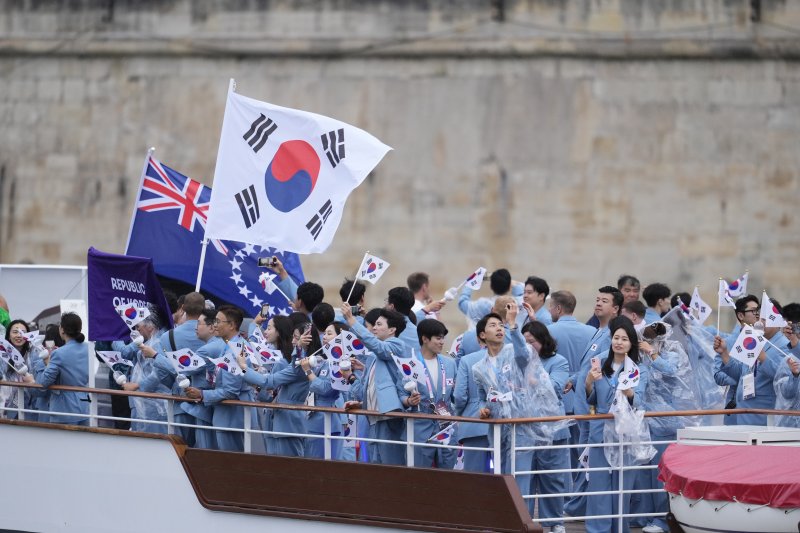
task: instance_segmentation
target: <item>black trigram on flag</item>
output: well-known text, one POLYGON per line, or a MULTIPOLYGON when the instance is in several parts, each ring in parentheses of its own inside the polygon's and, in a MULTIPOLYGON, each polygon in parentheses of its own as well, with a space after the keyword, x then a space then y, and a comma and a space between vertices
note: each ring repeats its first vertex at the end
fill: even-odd
POLYGON ((343 128, 323 135, 321 137, 323 148, 333 168, 335 168, 345 156, 344 133, 343 128))
POLYGON ((270 119, 267 118, 264 114, 260 114, 260 116, 252 123, 250 128, 243 136, 243 138, 253 150, 256 154, 262 148, 268 139, 268 138, 278 127, 276 123, 270 119))
POLYGON ((325 222, 332 212, 332 205, 330 200, 327 200, 323 206, 319 209, 318 213, 313 216, 306 225, 307 228, 315 241, 320 234, 325 222))
POLYGON ((260 215, 256 194, 253 184, 235 195, 236 201, 240 209, 246 228, 250 228, 259 219, 260 215))

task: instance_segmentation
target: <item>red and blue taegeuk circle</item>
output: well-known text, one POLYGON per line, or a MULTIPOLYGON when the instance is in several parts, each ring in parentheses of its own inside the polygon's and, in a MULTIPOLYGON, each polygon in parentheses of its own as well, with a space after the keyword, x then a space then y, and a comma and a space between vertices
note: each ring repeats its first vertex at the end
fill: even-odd
POLYGON ((181 366, 186 367, 190 366, 191 362, 191 358, 187 355, 183 355, 179 357, 178 361, 181 366))
POLYGON ((131 320, 135 319, 137 316, 137 311, 135 307, 130 307, 126 309, 124 313, 127 318, 131 320))
POLYGON ((757 340, 752 337, 746 337, 743 341, 743 345, 747 350, 751 350, 755 349, 757 345, 757 340))
POLYGON ((266 195, 271 205, 276 209, 286 214, 304 203, 314 189, 316 185, 320 169, 320 159, 313 147, 307 142, 300 140, 291 140, 281 144, 276 152, 265 173, 265 187, 266 195))

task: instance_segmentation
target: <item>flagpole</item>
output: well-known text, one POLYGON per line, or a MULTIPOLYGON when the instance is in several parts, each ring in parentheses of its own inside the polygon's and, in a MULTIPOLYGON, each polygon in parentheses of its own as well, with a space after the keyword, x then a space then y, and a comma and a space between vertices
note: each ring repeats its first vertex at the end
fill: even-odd
POLYGON ((150 158, 155 151, 155 147, 150 147, 147 151, 140 176, 139 186, 137 190, 130 224, 128 236, 126 241, 125 254, 127 253, 137 210, 137 206, 142 189, 143 182, 145 177, 150 158))
POLYGON ((291 304, 293 300, 292 300, 282 291, 278 285, 273 282, 272 282, 276 289, 287 301, 287 302, 291 304))
MULTIPOLYGON (((720 326, 721 318, 721 313, 722 305, 721 296, 722 295, 718 294, 718 306, 717 329, 717 335, 721 336, 720 326)), ((720 283, 718 283, 718 292, 719 294, 720 283)), ((720 276, 719 281, 720 282, 723 280, 720 276)))
POLYGON ((204 237, 202 243, 200 259, 199 263, 197 276, 195 288, 195 293, 200 291, 201 282, 208 242, 208 238, 204 237))
MULTIPOLYGON (((208 240, 205 232, 203 238, 201 253, 195 289, 196 292, 199 292, 201 283, 208 240)), ((226 102, 225 111, 227 111, 227 104, 231 93, 235 92, 236 88, 236 83, 234 78, 230 78, 228 92, 226 98, 226 102)), ((208 221, 210 221, 211 211, 209 211, 208 221)), ((224 130, 224 115, 223 117, 223 132, 224 130)), ((212 182, 212 197, 213 195, 213 180, 212 182)), ((217 173, 215 167, 215 172, 214 179, 217 173)))
POLYGON ((358 275, 362 265, 364 264, 364 260, 366 259, 369 254, 369 253, 368 249, 365 253, 361 263, 360 263, 355 276, 349 293, 346 299, 343 303, 345 302, 349 302, 350 297, 353 293, 355 286, 359 278, 358 275))

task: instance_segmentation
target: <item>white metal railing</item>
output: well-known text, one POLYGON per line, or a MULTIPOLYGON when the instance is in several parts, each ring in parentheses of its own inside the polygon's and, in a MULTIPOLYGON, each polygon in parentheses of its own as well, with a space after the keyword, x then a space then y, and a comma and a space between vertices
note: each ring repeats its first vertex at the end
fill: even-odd
MULTIPOLYGON (((465 418, 452 416, 448 417, 415 413, 377 413, 364 410, 346 410, 336 408, 225 400, 223 404, 241 406, 244 410, 244 423, 242 428, 219 427, 175 422, 174 402, 197 402, 184 397, 161 394, 77 387, 54 386, 49 389, 89 393, 92 402, 96 407, 99 395, 114 395, 167 401, 166 420, 116 417, 98 414, 95 407, 86 416, 91 427, 98 427, 98 420, 137 422, 165 426, 167 434, 175 434, 177 428, 191 428, 244 434, 244 453, 252 453, 252 436, 262 435, 311 439, 324 439, 323 451, 325 459, 332 459, 332 442, 351 440, 364 445, 371 443, 405 445, 407 467, 414 467, 414 451, 416 447, 489 452, 493 474, 500 474, 503 469, 502 431, 504 426, 509 426, 511 446, 507 453, 511 462, 509 470, 514 477, 521 475, 569 474, 570 476, 602 471, 619 471, 619 481, 613 489, 603 491, 565 492, 554 494, 527 494, 522 490, 522 498, 526 501, 561 497, 565 498, 606 495, 617 495, 618 513, 587 516, 564 516, 557 519, 532 516, 533 522, 580 521, 591 519, 614 519, 644 517, 663 517, 666 513, 623 513, 625 495, 664 492, 662 488, 636 489, 623 489, 626 473, 658 469, 657 465, 585 467, 544 470, 516 470, 516 452, 561 449, 565 450, 594 448, 619 447, 618 453, 622 458, 626 443, 610 443, 516 446, 515 425, 557 421, 565 419, 582 420, 595 420, 612 419, 611 414, 502 420, 465 418), (444 444, 414 441, 414 421, 421 419, 475 423, 480 422, 491 426, 492 438, 489 447, 466 447, 456 444, 444 444), (399 441, 371 438, 357 434, 353 436, 333 435, 332 416, 345 413, 359 415, 375 415, 406 419, 406 440, 399 441), (323 413, 323 434, 294 433, 264 430, 252 427, 253 413, 257 409, 315 411, 323 413)), ((26 420, 26 413, 39 413, 60 416, 74 416, 74 413, 52 412, 24 408, 25 388, 42 388, 35 384, 0 381, 0 386, 16 387, 17 407, 0 409, 6 419, 8 413, 17 413, 18 420, 26 420)), ((730 410, 647 413, 645 417, 706 416, 725 414, 751 413, 755 414, 800 416, 800 411, 781 411, 758 409, 734 409, 730 410)), ((671 444, 675 440, 652 440, 641 444, 671 444)), ((623 531, 623 521, 618 519, 618 530, 623 531)))

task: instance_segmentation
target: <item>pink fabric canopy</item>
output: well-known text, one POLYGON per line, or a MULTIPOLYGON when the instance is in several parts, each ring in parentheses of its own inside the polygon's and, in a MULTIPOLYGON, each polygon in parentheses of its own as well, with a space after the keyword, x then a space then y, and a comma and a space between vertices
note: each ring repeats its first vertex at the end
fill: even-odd
POLYGON ((700 446, 675 443, 669 446, 661 458, 659 480, 664 481, 666 491, 692 499, 731 501, 761 505, 768 505, 775 508, 800 508, 800 447, 739 445, 700 446))

